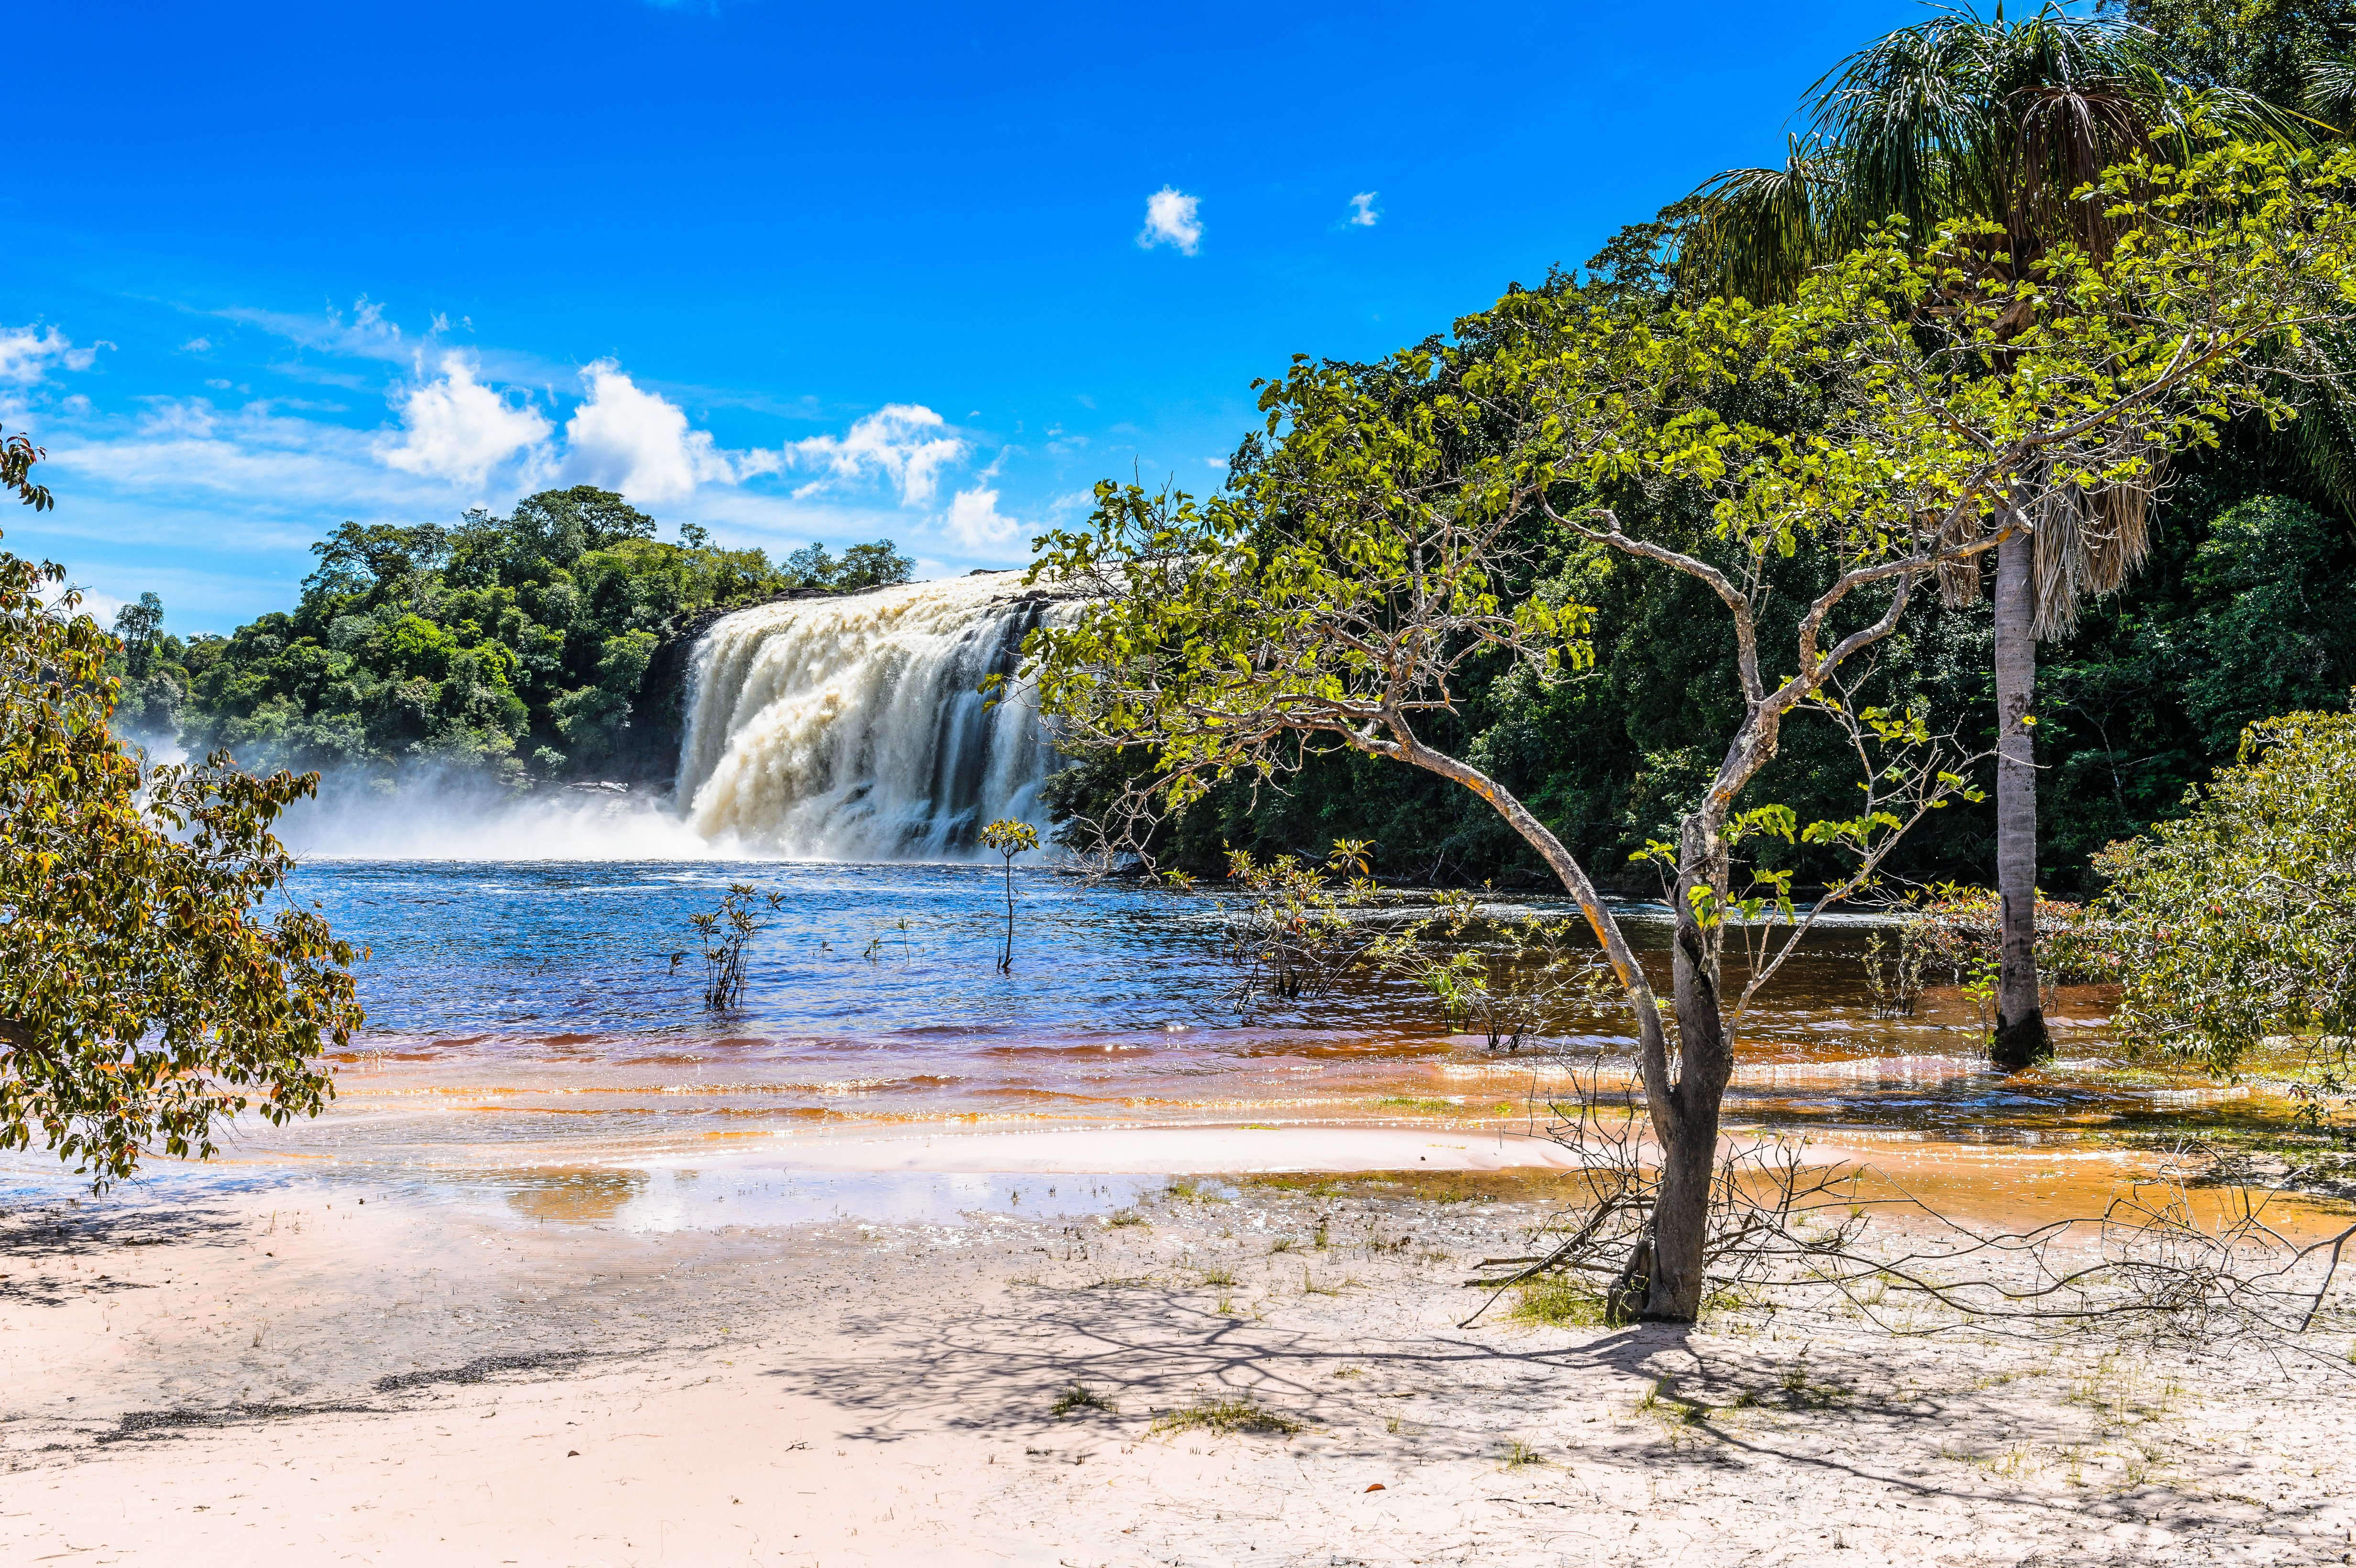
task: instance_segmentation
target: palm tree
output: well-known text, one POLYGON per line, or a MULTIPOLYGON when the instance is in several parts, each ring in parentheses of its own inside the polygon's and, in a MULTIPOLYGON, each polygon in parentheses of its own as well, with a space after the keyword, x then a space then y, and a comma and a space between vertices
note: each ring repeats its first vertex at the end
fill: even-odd
MULTIPOLYGON (((1707 183, 1680 210, 1679 286, 1764 300, 1786 295, 1809 269, 1839 254, 1893 216, 1923 237, 1953 219, 1981 219, 2001 226, 2003 251, 1988 246, 1977 264, 1997 278, 2018 276, 2064 240, 2101 253, 2116 240, 2100 204, 2070 199, 2076 190, 2138 150, 2180 151, 2193 114, 2288 135, 2288 117, 2230 89, 2188 90, 2167 74, 2149 33, 2102 18, 2073 16, 2052 1, 2018 23, 1958 9, 1883 37, 1820 79, 1804 98, 1805 124, 1783 167, 1731 170, 1707 183)), ((2081 596, 2115 591, 2145 557, 2149 501, 2160 476, 2156 464, 2139 479, 2091 491, 2024 475, 2013 506, 1990 521, 2002 531, 1994 576, 1995 681, 1998 722, 1997 806, 2000 969, 1993 1055, 2006 1068, 2026 1067, 2048 1051, 2034 955, 2037 803, 2031 725, 2037 641, 2070 632, 2081 596)), ((1951 603, 1978 595, 1976 567, 1943 579, 1951 603)))

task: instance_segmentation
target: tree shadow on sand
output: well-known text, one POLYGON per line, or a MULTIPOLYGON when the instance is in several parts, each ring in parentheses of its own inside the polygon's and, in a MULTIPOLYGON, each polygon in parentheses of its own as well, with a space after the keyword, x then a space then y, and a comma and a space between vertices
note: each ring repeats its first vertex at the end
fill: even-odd
POLYGON ((155 1287, 95 1271, 65 1275, 46 1272, 59 1264, 108 1262, 142 1247, 232 1246, 246 1233, 246 1218, 228 1209, 185 1203, 127 1206, 69 1200, 23 1204, 0 1211, 0 1303, 56 1307, 93 1295, 108 1295, 155 1287), (36 1276, 22 1272, 27 1267, 45 1270, 36 1276))
POLYGON ((1021 1287, 1001 1303, 950 1317, 936 1304, 869 1309, 842 1324, 862 1348, 856 1360, 798 1359, 766 1374, 846 1413, 845 1437, 882 1443, 943 1428, 1075 1443, 1145 1436, 1156 1417, 1237 1399, 1306 1424, 1329 1456, 1398 1460, 1402 1440, 1391 1416, 1408 1424, 1415 1463, 1495 1460, 1502 1417, 1538 1425, 1573 1403, 1607 1403, 1612 1420, 1574 1445, 1580 1470, 1738 1472, 1776 1464, 1888 1488, 1894 1499, 1997 1501, 2065 1517, 2195 1527, 2216 1519, 2219 1503, 2156 1481, 2118 1495, 2040 1492, 1968 1452, 2071 1451, 2086 1441, 2061 1399, 2006 1402, 1995 1395, 2005 1384, 1960 1374, 1937 1389, 1901 1383, 1880 1336, 1844 1347, 1832 1335, 1801 1348, 1725 1340, 1680 1326, 1642 1324, 1565 1344, 1549 1332, 1441 1330, 1411 1338, 1354 1333, 1346 1322, 1280 1323, 1208 1311, 1184 1290, 1142 1285, 1083 1288, 1021 1287))

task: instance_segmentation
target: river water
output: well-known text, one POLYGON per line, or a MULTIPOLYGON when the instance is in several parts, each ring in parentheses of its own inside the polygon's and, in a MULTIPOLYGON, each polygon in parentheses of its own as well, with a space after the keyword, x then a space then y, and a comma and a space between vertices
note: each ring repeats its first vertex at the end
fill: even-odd
MULTIPOLYGON (((1540 1043, 1511 1056, 1451 1029, 1430 997, 1411 985, 1357 983, 1300 1011, 1238 1016, 1220 940, 1229 899, 1106 884, 1017 869, 1014 968, 995 966, 1006 912, 1001 870, 969 864, 313 862, 292 886, 369 955, 359 969, 369 1028, 338 1063, 338 1101, 321 1120, 244 1136, 245 1154, 389 1166, 549 1165, 626 1152, 639 1158, 770 1149, 862 1127, 1032 1128, 1357 1125, 1523 1127, 1571 1065, 1596 1063, 1624 1081, 1633 1044, 1619 1016, 1561 1014, 1540 1043), (755 943, 744 1007, 718 1015, 701 1007, 701 965, 689 920, 740 880, 784 899, 755 943)), ((2053 1010, 2059 1058, 2049 1071, 2007 1079, 1986 1065, 1965 999, 1934 987, 1911 1019, 1872 1016, 1854 926, 1829 930, 1774 979, 1747 1021, 1728 1115, 1732 1125, 1870 1139, 2034 1145, 2116 1141, 2200 1120, 2276 1115, 2241 1087, 2124 1068, 2104 1034, 2102 995, 2063 989, 2053 1010)), ((1625 910, 1655 964, 1665 930, 1649 910, 1625 910)))

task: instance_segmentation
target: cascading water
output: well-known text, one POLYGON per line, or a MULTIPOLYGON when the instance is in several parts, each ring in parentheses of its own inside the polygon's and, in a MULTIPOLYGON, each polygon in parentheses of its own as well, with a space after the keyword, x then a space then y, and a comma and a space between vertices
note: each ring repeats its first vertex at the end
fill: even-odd
POLYGON ((1018 573, 991 573, 842 596, 789 601, 735 612, 714 624, 696 644, 689 675, 686 729, 677 792, 690 827, 704 837, 802 859, 939 859, 969 853, 981 826, 1003 817, 1039 823, 1038 791, 1053 755, 1028 688, 1016 688, 993 705, 978 689, 991 674, 1013 675, 1023 636, 1044 619, 1070 613, 1071 605, 1020 592, 1018 573))

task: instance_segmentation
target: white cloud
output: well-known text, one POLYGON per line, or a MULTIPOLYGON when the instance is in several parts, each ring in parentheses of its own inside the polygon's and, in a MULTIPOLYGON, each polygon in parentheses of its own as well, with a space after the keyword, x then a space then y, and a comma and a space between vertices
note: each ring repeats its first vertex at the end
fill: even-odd
POLYGON ((400 404, 402 432, 398 439, 380 440, 376 450, 383 463, 405 472, 450 480, 470 486, 480 485, 490 470, 519 452, 537 447, 546 441, 553 427, 536 409, 512 406, 502 394, 476 381, 474 366, 455 353, 442 359, 442 377, 412 388, 400 404))
MULTIPOLYGON (((795 443, 793 451, 798 459, 828 467, 836 478, 852 479, 871 471, 891 478, 905 506, 928 505, 936 492, 938 471, 966 455, 966 443, 947 433, 943 417, 922 405, 891 404, 856 421, 841 439, 824 434, 795 443)), ((806 496, 823 486, 823 480, 796 493, 806 496)))
POLYGON ((1015 534, 1020 525, 997 512, 999 493, 995 488, 979 487, 958 492, 954 496, 944 525, 949 536, 969 551, 977 551, 1001 543, 1015 534))
POLYGON ((102 339, 86 347, 78 348, 53 325, 42 329, 30 326, 0 328, 0 382, 29 384, 42 380, 53 363, 70 370, 85 370, 93 365, 98 348, 114 348, 114 344, 102 339))
POLYGON ((1375 206, 1378 192, 1368 191, 1353 195, 1349 203, 1355 210, 1354 215, 1345 221, 1352 226, 1375 227, 1380 216, 1375 206))
MULTIPOLYGON (((566 482, 593 484, 619 491, 635 501, 655 504, 686 498, 703 481, 734 482, 740 474, 707 432, 691 430, 685 411, 663 397, 641 389, 610 359, 594 362, 584 371, 591 395, 576 410, 565 426, 566 450, 560 473, 566 482)), ((758 472, 770 465, 758 454, 747 454, 746 472, 758 472)))
POLYGON ((398 359, 409 357, 411 351, 404 344, 399 325, 385 318, 384 307, 363 295, 355 303, 352 318, 347 322, 341 312, 330 304, 316 318, 284 313, 234 307, 217 312, 222 318, 257 326, 305 347, 352 357, 398 359))
POLYGON ((1166 242, 1188 256, 1196 254, 1204 230, 1198 216, 1199 198, 1166 186, 1148 197, 1145 227, 1136 238, 1141 248, 1151 249, 1166 242))
POLYGON ((213 347, 209 338, 200 336, 188 340, 181 346, 181 351, 194 353, 209 352, 213 347))

